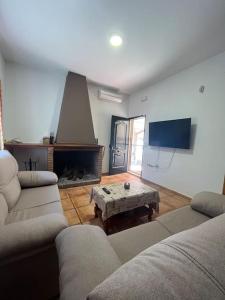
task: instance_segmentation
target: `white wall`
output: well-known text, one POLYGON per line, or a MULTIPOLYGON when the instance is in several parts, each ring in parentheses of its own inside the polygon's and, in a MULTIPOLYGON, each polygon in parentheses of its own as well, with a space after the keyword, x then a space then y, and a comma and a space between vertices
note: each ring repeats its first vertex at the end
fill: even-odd
POLYGON ((38 142, 42 141, 43 136, 49 136, 51 130, 56 132, 56 125, 58 120, 64 88, 66 73, 54 72, 50 72, 29 68, 25 66, 13 63, 6 63, 6 87, 4 111, 4 135, 7 140, 17 138, 24 142, 38 142))
POLYGON ((98 143, 105 146, 105 154, 103 160, 103 173, 108 172, 109 168, 109 147, 110 141, 111 123, 111 119, 112 115, 127 117, 128 113, 128 100, 125 96, 122 104, 112 102, 102 101, 98 99, 98 89, 101 87, 91 84, 88 85, 88 86, 91 109, 94 127, 95 135, 98 139, 98 143))
POLYGON ((129 115, 133 116, 141 114, 146 114, 146 119, 145 144, 143 158, 143 177, 146 179, 170 188, 184 194, 191 196, 200 191, 205 190, 215 191, 221 193, 223 184, 225 169, 225 52, 204 62, 177 74, 157 84, 132 95, 129 102, 129 115), (168 167, 172 154, 172 149, 161 149, 159 161, 160 169, 150 167, 146 164, 153 164, 157 161, 158 150, 148 146, 148 122, 155 121, 182 118, 184 117, 192 117, 192 123, 196 125, 196 132, 194 140, 193 149, 189 151, 181 150, 177 150, 174 156, 171 166, 168 167), (203 94, 199 93, 199 87, 205 84, 205 91, 203 94), (148 96, 148 101, 142 103, 141 100, 144 96, 148 96))
POLYGON ((4 98, 4 93, 5 77, 5 62, 3 57, 0 51, 0 79, 2 82, 2 95, 4 98))
MULTIPOLYGON (((49 136, 51 130, 56 133, 66 77, 67 74, 62 72, 49 72, 24 66, 16 63, 6 63, 6 94, 4 106, 4 135, 7 140, 17 138, 24 142, 32 142, 37 143, 42 141, 43 136, 49 136)), ((97 95, 99 87, 90 83, 88 86, 95 136, 99 139, 99 144, 105 145, 106 149, 103 164, 103 172, 108 172, 108 163, 109 159, 108 150, 110 136, 111 116, 113 114, 121 116, 127 116, 128 111, 127 102, 121 104, 99 101, 97 95)))

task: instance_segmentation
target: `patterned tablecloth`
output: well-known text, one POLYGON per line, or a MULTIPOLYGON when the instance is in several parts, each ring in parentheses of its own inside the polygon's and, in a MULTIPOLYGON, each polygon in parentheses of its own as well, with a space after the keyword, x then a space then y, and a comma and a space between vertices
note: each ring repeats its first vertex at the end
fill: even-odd
POLYGON ((129 190, 124 189, 124 184, 122 183, 103 185, 98 185, 92 188, 91 201, 94 200, 97 205, 102 211, 102 216, 103 222, 110 217, 119 213, 131 210, 135 208, 144 206, 145 205, 153 204, 157 213, 159 210, 159 204, 160 200, 158 191, 157 191, 150 187, 139 182, 131 182, 129 190), (108 194, 103 191, 102 187, 105 187, 112 193, 108 194))

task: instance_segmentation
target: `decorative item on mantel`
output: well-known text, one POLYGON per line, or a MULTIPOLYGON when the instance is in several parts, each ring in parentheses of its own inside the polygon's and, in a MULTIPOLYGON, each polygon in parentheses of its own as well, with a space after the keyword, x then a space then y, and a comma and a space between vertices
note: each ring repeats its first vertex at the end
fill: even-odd
POLYGON ((6 141, 5 139, 4 143, 13 144, 22 144, 22 141, 17 138, 16 138, 6 141))
POLYGON ((43 137, 43 144, 49 144, 50 142, 50 138, 48 137, 43 137))
POLYGON ((43 137, 43 144, 54 144, 55 141, 54 132, 52 132, 51 131, 50 136, 43 137))
POLYGON ((54 144, 55 141, 54 132, 51 132, 50 135, 50 144, 54 144))

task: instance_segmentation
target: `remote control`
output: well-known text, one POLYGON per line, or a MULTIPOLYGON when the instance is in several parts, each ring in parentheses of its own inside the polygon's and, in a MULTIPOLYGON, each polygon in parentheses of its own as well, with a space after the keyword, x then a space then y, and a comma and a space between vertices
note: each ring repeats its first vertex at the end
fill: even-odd
POLYGON ((110 194, 111 193, 108 189, 104 187, 105 188, 102 188, 105 193, 110 194))

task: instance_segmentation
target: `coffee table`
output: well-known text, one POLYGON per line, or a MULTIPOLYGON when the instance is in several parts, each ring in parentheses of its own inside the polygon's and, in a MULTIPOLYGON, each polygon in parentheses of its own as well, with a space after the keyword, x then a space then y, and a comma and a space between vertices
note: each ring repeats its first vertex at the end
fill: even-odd
POLYGON ((97 185, 92 188, 91 198, 95 203, 95 217, 100 217, 102 220, 104 229, 107 234, 110 223, 111 217, 120 213, 136 209, 142 207, 147 207, 149 222, 152 218, 153 210, 159 213, 159 205, 160 199, 158 191, 140 182, 131 182, 129 190, 124 189, 124 183, 120 183, 104 185, 97 185), (110 194, 105 193, 103 189, 105 186, 110 192, 110 194))

